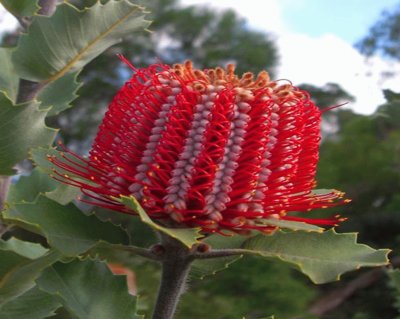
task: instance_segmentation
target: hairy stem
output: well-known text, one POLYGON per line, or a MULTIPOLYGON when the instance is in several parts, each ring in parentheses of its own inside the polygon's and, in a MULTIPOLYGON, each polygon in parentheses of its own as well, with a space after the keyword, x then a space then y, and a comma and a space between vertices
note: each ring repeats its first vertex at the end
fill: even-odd
POLYGON ((162 236, 162 244, 165 249, 161 263, 162 265, 162 272, 161 283, 159 288, 158 295, 152 319, 172 319, 174 315, 177 305, 181 296, 185 289, 186 280, 190 269, 191 263, 193 259, 188 248, 186 247, 180 242, 168 236, 162 236))

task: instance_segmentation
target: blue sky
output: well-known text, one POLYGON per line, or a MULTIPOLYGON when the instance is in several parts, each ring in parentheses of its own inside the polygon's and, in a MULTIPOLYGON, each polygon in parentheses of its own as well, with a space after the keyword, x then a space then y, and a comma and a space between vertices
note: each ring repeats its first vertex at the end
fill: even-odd
POLYGON ((282 17, 290 30, 295 32, 304 33, 314 37, 320 36, 327 33, 333 33, 350 43, 354 43, 366 34, 369 27, 379 18, 382 11, 391 8, 400 2, 399 0, 298 0, 294 0, 289 2, 284 0, 283 4, 282 17))

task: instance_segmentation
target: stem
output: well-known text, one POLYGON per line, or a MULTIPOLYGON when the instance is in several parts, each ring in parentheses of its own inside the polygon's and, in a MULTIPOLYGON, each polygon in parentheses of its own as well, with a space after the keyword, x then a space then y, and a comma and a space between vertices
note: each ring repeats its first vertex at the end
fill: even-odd
POLYGON ((233 248, 235 249, 214 249, 207 252, 201 253, 197 252, 192 255, 195 259, 205 259, 218 258, 248 254, 254 254, 252 255, 256 254, 250 250, 238 248, 233 248))
POLYGON ((112 247, 116 250, 123 251, 138 255, 151 260, 158 261, 160 260, 160 258, 150 250, 148 249, 143 248, 134 246, 129 246, 115 245, 112 247))
POLYGON ((11 181, 11 176, 0 176, 0 211, 3 209, 5 201, 7 197, 9 188, 11 181))
POLYGON ((39 0, 39 2, 38 3, 41 8, 38 11, 39 14, 47 16, 51 16, 55 11, 56 10, 57 0, 39 0))
POLYGON ((165 249, 164 257, 162 261, 162 272, 161 283, 159 288, 158 295, 152 319, 172 319, 181 295, 184 291, 186 281, 193 259, 188 248, 176 240, 168 236, 162 235, 162 243, 165 249))
POLYGON ((33 100, 39 91, 43 88, 43 84, 23 79, 21 79, 19 83, 19 89, 17 98, 16 103, 18 104, 26 102, 33 100))

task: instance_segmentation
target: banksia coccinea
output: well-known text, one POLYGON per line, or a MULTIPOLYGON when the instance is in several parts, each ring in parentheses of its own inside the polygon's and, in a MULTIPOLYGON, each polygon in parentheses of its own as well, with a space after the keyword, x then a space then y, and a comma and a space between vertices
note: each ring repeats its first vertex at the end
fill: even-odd
POLYGON ((234 74, 234 65, 228 65, 225 70, 221 68, 202 70, 194 69, 191 62, 174 66, 154 65, 144 69, 134 69, 134 75, 116 95, 109 107, 87 159, 82 159, 76 155, 59 158, 49 157, 55 165, 72 174, 56 173, 58 179, 81 188, 93 204, 126 213, 135 214, 117 200, 120 195, 134 195, 151 218, 173 227, 200 227, 207 233, 228 230, 239 232, 250 230, 270 231, 275 228, 267 223, 272 219, 303 221, 310 224, 334 225, 340 220, 337 216, 331 219, 312 219, 290 216, 287 212, 302 212, 336 205, 344 194, 336 190, 319 195, 311 190, 316 186, 315 177, 319 149, 321 112, 313 103, 306 92, 300 90, 290 84, 271 80, 264 70, 255 78, 252 73, 246 73, 240 78, 234 74))

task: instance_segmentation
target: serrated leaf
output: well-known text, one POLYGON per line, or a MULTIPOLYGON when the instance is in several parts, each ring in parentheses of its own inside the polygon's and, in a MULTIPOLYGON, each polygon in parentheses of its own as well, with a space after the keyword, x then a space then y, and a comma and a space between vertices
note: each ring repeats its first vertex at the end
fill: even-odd
POLYGON ((126 243, 128 239, 126 233, 120 228, 108 223, 102 222, 93 215, 89 216, 84 215, 77 207, 72 204, 63 206, 43 196, 39 196, 36 202, 30 203, 18 203, 6 209, 3 213, 3 218, 28 230, 37 232, 45 236, 50 246, 57 249, 67 256, 75 256, 85 252, 94 246, 100 241, 104 241, 117 244, 122 243, 126 243))
POLYGON ((66 205, 76 198, 80 193, 80 189, 69 185, 63 184, 58 183, 58 184, 55 190, 51 191, 45 193, 45 196, 62 205, 66 205))
POLYGON ((62 306, 57 297, 51 295, 40 290, 35 286, 17 298, 6 303, 0 307, 1 319, 41 319, 55 316, 55 310, 62 306))
POLYGON ((210 259, 199 259, 195 260, 192 264, 192 269, 191 267, 190 275, 196 278, 203 279, 207 276, 215 275, 215 274, 226 269, 233 263, 237 261, 243 257, 240 255, 236 256, 222 257, 210 259))
POLYGON ((6 202, 10 204, 15 203, 24 202, 33 202, 37 197, 40 193, 44 193, 49 191, 53 191, 57 187, 59 183, 53 179, 47 174, 44 173, 37 168, 35 168, 29 176, 21 176, 16 183, 11 185, 8 196, 6 202))
POLYGON ((111 0, 103 5, 99 0, 94 6, 80 10, 68 3, 64 3, 58 6, 54 15, 50 17, 36 17, 31 25, 27 34, 21 36, 18 46, 13 55, 13 60, 16 61, 17 71, 20 77, 32 81, 49 83, 58 79, 69 73, 77 72, 85 65, 109 47, 119 42, 121 38, 138 30, 142 30, 150 24, 144 19, 145 13, 143 7, 135 5, 126 0, 117 1, 111 0))
POLYGON ((42 270, 57 261, 61 256, 60 252, 51 251, 35 259, 31 259, 21 255, 16 252, 9 250, 0 250, 0 254, 2 262, 0 268, 0 305, 1 305, 21 295, 34 286, 34 280, 41 274, 42 270))
MULTIPOLYGON (((221 257, 217 258, 207 259, 197 259, 192 263, 192 267, 190 273, 191 276, 197 278, 202 279, 208 276, 214 275, 217 273, 226 269, 233 263, 237 261, 243 257, 240 254, 235 256, 221 257)), ((229 236, 212 235, 201 242, 209 245, 211 249, 221 249, 236 248, 240 248, 246 237, 240 236, 239 235, 229 236)))
POLYGON ((37 1, 33 0, 1 0, 0 2, 2 3, 6 10, 13 14, 15 16, 20 17, 27 16, 31 16, 35 14, 38 11, 39 7, 37 4, 37 1))
POLYGON ((10 206, 14 203, 29 202, 35 201, 39 194, 43 194, 47 197, 63 205, 70 203, 80 192, 79 188, 57 182, 46 173, 44 173, 40 168, 35 168, 29 176, 21 176, 16 184, 11 185, 9 193, 6 201, 10 206))
POLYGON ((338 234, 333 229, 322 233, 310 232, 288 232, 278 231, 271 235, 257 235, 245 241, 242 247, 252 253, 267 257, 275 257, 295 265, 315 283, 319 284, 328 282, 338 280, 342 274, 348 271, 355 270, 367 266, 382 266, 388 264, 387 256, 390 250, 384 249, 376 250, 366 245, 357 243, 357 233, 338 234))
POLYGON ((129 243, 136 246, 143 247, 148 247, 159 242, 152 228, 148 225, 143 223, 138 216, 132 216, 134 215, 116 213, 115 211, 108 210, 104 208, 96 207, 93 212, 93 214, 103 221, 107 221, 117 226, 119 226, 126 231, 129 237, 129 243))
POLYGON ((200 234, 201 228, 167 228, 155 223, 151 219, 144 210, 136 199, 132 196, 121 196, 119 199, 123 204, 131 209, 138 214, 142 221, 156 230, 164 233, 171 237, 176 239, 180 241, 185 245, 190 248, 195 244, 199 242, 198 240, 203 236, 200 234))
POLYGON ((0 91, 4 92, 11 101, 15 102, 18 90, 19 83, 19 79, 15 72, 14 67, 12 63, 11 58, 12 49, 8 48, 0 48, 0 91))
POLYGON ((0 175, 13 175, 14 171, 12 168, 15 164, 27 157, 29 149, 35 147, 49 145, 53 142, 57 131, 46 127, 44 121, 46 115, 46 111, 39 111, 36 103, 25 103, 14 106, 10 100, 0 91, 0 116, 1 120, 0 125, 0 175))
POLYGON ((35 259, 40 257, 44 255, 48 250, 40 245, 40 244, 23 241, 16 238, 11 238, 6 241, 0 240, 0 251, 10 251, 23 257, 30 259, 35 259))
POLYGON ((58 263, 47 269, 37 281, 38 284, 41 289, 51 294, 56 294, 61 298, 64 305, 70 312, 80 319, 107 319, 111 318, 126 319, 139 319, 144 317, 136 315, 136 297, 129 295, 125 276, 114 276, 106 265, 107 264, 97 261, 85 260, 83 261, 74 261, 66 264, 58 263))
POLYGON ((65 110, 71 107, 70 103, 77 98, 78 95, 76 94, 77 90, 81 87, 82 83, 77 81, 78 72, 66 74, 48 85, 38 94, 37 99, 40 103, 40 109, 46 109, 50 108, 46 116, 52 116, 56 115, 65 110))

